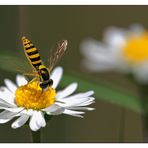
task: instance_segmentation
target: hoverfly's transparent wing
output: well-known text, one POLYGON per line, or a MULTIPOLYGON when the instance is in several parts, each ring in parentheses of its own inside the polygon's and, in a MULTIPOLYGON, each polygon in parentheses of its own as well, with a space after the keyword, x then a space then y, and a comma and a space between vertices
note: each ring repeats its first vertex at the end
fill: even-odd
POLYGON ((65 52, 67 48, 68 43, 67 40, 61 40, 63 41, 59 41, 56 47, 52 50, 51 51, 50 59, 48 60, 50 60, 49 63, 50 61, 49 68, 48 66, 49 72, 50 72, 60 59, 65 52))
POLYGON ((35 75, 35 73, 27 62, 28 61, 24 61, 26 60, 20 57, 17 57, 13 55, 0 54, 0 69, 10 72, 23 74, 26 75, 31 75, 29 76, 33 75, 31 76, 35 75))

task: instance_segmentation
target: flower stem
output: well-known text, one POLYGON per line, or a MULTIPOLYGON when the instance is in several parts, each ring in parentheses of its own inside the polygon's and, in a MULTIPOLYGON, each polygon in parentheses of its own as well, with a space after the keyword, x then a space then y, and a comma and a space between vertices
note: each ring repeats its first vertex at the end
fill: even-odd
POLYGON ((143 114, 143 119, 142 117, 143 125, 143 130, 144 138, 144 142, 148 142, 148 85, 139 85, 139 89, 141 101, 142 102, 143 114))
POLYGON ((41 141, 41 131, 39 130, 35 132, 33 131, 31 131, 32 135, 32 142, 35 143, 40 143, 41 141))
POLYGON ((124 142, 124 137, 125 123, 125 108, 122 108, 121 112, 120 121, 119 134, 119 142, 122 143, 124 142))

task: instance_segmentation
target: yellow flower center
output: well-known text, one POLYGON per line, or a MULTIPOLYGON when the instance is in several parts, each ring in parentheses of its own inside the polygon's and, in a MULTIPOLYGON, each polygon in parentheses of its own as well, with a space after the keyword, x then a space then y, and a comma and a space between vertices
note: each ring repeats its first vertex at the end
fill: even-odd
POLYGON ((148 60, 148 32, 146 32, 144 33, 137 37, 138 36, 130 38, 127 42, 127 43, 123 49, 123 54, 126 60, 133 64, 139 63, 144 61, 147 60, 148 60))
POLYGON ((44 91, 41 89, 38 83, 38 82, 33 81, 35 82, 31 82, 23 86, 19 87, 16 91, 15 96, 16 96, 16 100, 15 100, 17 105, 23 107, 25 107, 27 109, 39 110, 47 107, 51 105, 55 102, 56 91, 53 88, 49 87, 48 90, 44 91))

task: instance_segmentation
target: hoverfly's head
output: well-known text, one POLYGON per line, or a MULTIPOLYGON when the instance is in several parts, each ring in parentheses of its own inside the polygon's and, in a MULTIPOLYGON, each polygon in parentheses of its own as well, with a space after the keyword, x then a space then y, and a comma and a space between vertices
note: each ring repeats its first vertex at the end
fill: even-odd
POLYGON ((48 83, 49 87, 53 85, 53 80, 51 79, 49 79, 48 83))
POLYGON ((47 80, 49 81, 45 81, 40 83, 40 87, 44 90, 46 90, 53 85, 53 80, 51 79, 47 80))

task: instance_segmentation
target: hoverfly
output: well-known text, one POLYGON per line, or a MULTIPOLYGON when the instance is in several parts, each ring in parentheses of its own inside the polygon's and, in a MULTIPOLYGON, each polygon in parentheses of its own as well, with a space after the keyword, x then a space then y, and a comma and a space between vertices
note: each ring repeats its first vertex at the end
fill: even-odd
POLYGON ((48 87, 52 86, 53 82, 53 81, 50 77, 50 73, 52 69, 57 62, 64 53, 66 51, 68 42, 66 41, 68 40, 63 40, 59 42, 55 50, 51 56, 50 59, 50 63, 49 67, 46 67, 43 63, 41 59, 40 55, 37 49, 30 40, 25 37, 22 37, 22 40, 25 54, 30 64, 33 68, 33 72, 32 75, 36 76, 33 80, 39 79, 39 84, 42 89, 42 90, 46 90, 48 87))

